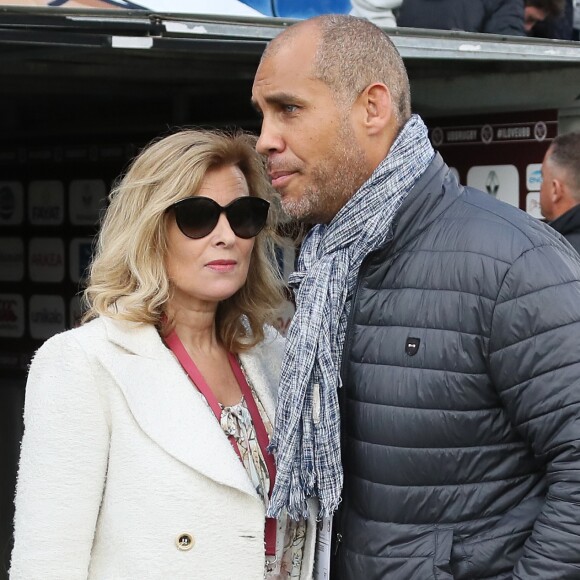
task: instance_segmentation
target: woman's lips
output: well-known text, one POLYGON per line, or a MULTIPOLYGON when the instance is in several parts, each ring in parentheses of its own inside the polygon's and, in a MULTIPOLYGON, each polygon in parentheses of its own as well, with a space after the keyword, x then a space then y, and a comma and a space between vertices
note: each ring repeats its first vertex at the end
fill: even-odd
POLYGON ((237 262, 233 260, 216 260, 206 264, 206 266, 215 271, 222 272, 228 272, 233 270, 236 266, 237 262))

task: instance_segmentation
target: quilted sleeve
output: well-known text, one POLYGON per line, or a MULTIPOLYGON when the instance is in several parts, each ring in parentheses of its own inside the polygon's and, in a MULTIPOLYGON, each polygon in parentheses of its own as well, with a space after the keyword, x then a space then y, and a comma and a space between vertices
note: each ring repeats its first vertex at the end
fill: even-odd
POLYGON ((545 504, 525 545, 522 556, 514 568, 513 579, 563 580, 580 578, 580 259, 568 248, 554 244, 534 248, 524 253, 513 263, 503 281, 493 316, 490 345, 490 373, 513 423, 538 458, 545 462, 548 487, 545 504))

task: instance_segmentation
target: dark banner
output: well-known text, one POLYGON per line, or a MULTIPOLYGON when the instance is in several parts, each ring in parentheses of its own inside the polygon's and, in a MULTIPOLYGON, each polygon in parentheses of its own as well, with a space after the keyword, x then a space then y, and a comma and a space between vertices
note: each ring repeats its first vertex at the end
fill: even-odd
POLYGON ((550 110, 443 119, 428 120, 429 132, 432 144, 440 152, 447 163, 457 174, 461 183, 480 189, 539 218, 539 192, 541 184, 541 163, 544 155, 551 142, 557 135, 557 111, 550 110))

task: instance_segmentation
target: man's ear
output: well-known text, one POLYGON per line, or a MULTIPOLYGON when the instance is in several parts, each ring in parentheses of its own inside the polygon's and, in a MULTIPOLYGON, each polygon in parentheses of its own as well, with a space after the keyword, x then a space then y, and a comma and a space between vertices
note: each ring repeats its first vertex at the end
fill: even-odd
POLYGON ((565 195, 565 185, 560 179, 554 178, 551 183, 551 195, 553 204, 558 204, 564 201, 565 195))
POLYGON ((367 86, 360 95, 358 99, 362 109, 362 120, 364 128, 369 136, 373 136, 377 134, 382 133, 393 119, 393 105, 390 91, 388 87, 381 83, 374 83, 367 86))

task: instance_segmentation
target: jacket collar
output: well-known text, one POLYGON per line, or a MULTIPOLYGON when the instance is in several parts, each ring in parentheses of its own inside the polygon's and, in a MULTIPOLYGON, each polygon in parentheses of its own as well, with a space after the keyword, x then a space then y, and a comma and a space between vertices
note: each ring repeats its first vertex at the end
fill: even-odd
MULTIPOLYGON (((122 322, 103 317, 102 321, 108 340, 119 348, 112 353, 108 352, 101 358, 101 362, 121 389, 131 413, 143 431, 168 453, 184 464, 217 482, 258 497, 243 466, 212 412, 152 325, 122 322)), ((269 380, 264 371, 260 353, 256 350, 240 357, 245 370, 269 417, 273 421, 274 402, 271 394, 269 380)))
POLYGON ((570 209, 554 220, 548 223, 550 226, 563 235, 573 232, 580 232, 580 203, 570 209))
POLYGON ((405 199, 395 217, 393 225, 394 236, 392 240, 393 244, 389 252, 398 251, 423 231, 455 202, 463 191, 462 187, 458 185, 455 177, 449 169, 438 152, 427 169, 415 184, 405 199))

